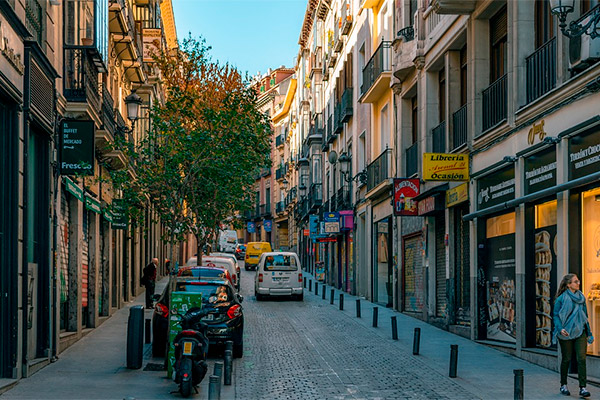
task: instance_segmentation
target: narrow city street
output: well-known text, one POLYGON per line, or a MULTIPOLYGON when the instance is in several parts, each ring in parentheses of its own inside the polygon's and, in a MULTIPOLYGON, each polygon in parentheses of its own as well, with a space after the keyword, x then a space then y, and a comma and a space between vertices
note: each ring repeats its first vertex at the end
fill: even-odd
MULTIPOLYGON (((319 284, 319 296, 305 288, 304 301, 281 299, 257 301, 254 295, 254 271, 245 271, 242 263, 242 288, 245 322, 243 358, 234 360, 233 386, 222 386, 221 399, 442 399, 513 399, 513 369, 523 369, 525 377, 525 399, 562 399, 557 390, 557 373, 462 338, 388 309, 380 308, 378 328, 371 327, 372 304, 362 299, 362 319, 355 316, 355 298, 347 293, 343 312, 339 310, 339 291, 335 290, 334 305, 330 304, 331 287, 326 287, 326 300, 322 298, 323 285, 319 284), (457 378, 448 378, 448 353, 450 343, 458 344, 460 349, 457 378), (412 355, 412 333, 415 326, 422 329, 421 355, 412 355), (393 314, 398 318, 399 341, 392 340, 390 333, 390 318, 393 314)), ((174 383, 160 369, 162 358, 152 358, 149 344, 145 346, 143 369, 127 370, 125 360, 128 308, 124 308, 63 353, 57 362, 48 365, 30 379, 20 380, 14 388, 1 395, 5 399, 160 399, 181 398, 174 383)), ((221 356, 219 349, 212 349, 209 361, 210 373, 221 356)), ((201 384, 196 398, 208 398, 208 376, 201 384)), ((168 281, 164 278, 156 288, 160 293, 168 281)), ((130 304, 143 304, 143 294, 130 304)), ((146 319, 152 314, 147 310, 146 319)))

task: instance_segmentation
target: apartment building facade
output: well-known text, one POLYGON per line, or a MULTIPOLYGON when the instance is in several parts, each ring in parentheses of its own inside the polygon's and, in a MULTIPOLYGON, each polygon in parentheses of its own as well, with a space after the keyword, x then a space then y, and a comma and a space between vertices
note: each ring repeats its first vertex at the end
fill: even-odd
MULTIPOLYGON (((303 263, 328 283, 474 340, 478 340, 555 370, 558 350, 551 340, 553 295, 562 276, 571 271, 581 276, 593 330, 598 331, 595 302, 598 298, 596 237, 598 193, 597 159, 598 139, 599 40, 588 32, 564 35, 550 1, 359 0, 353 1, 309 1, 299 39, 300 48, 295 69, 298 82, 294 112, 299 121, 297 167, 289 169, 287 181, 297 183, 286 188, 290 217, 296 223, 289 236, 296 238, 303 263), (436 180, 430 177, 431 157, 425 153, 468 161, 469 175, 436 180), (414 184, 417 191, 405 199, 403 186, 414 184)), ((575 1, 565 21, 586 24, 600 11, 596 1, 575 1)), ((600 376, 596 346, 589 346, 590 375, 600 376)))
POLYGON ((30 376, 140 293, 139 279, 142 269, 154 255, 161 260, 161 275, 168 252, 161 242, 161 225, 156 223, 150 203, 145 204, 146 222, 144 227, 117 220, 107 206, 121 195, 112 190, 107 169, 124 169, 128 160, 111 145, 118 136, 128 141, 139 141, 149 127, 148 109, 164 96, 153 69, 150 48, 177 46, 171 1, 65 1, 14 0, 0 2, 0 33, 2 37, 0 64, 3 133, 0 148, 3 174, 1 179, 0 244, 3 268, 0 283, 2 289, 0 345, 0 373, 2 378, 17 379, 30 376), (86 162, 73 164, 67 161, 70 145, 80 146, 86 162), (140 103, 138 116, 128 113, 126 107, 140 103))

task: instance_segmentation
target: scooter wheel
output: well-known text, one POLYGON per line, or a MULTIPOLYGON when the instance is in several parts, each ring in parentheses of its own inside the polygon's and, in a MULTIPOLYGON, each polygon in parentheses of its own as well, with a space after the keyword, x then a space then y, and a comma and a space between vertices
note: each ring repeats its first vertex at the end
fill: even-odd
POLYGON ((192 387, 192 372, 193 374, 192 367, 192 360, 188 358, 181 359, 180 370, 180 392, 182 397, 186 398, 191 395, 192 387), (184 379, 184 373, 191 375, 184 379))
POLYGON ((186 398, 190 396, 191 394, 192 386, 192 382, 189 380, 185 381, 182 381, 180 385, 180 390, 182 397, 186 398))

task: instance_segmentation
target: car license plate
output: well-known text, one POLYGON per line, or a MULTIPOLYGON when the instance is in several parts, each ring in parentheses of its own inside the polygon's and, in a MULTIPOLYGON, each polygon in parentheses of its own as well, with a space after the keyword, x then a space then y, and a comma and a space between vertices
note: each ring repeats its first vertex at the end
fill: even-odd
POLYGON ((206 316, 201 319, 205 321, 210 321, 214 320, 214 315, 212 314, 207 314, 206 316))
POLYGON ((184 342, 183 356, 184 355, 191 355, 192 353, 192 342, 184 342))

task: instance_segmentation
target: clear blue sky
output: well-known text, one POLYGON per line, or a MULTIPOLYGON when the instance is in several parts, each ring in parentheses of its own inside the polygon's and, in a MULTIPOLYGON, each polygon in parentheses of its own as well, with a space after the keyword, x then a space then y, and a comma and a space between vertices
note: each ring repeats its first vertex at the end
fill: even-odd
POLYGON ((282 65, 293 68, 293 62, 299 50, 298 40, 308 0, 173 0, 174 13, 179 41, 190 33, 196 37, 203 36, 212 48, 211 56, 220 62, 228 62, 234 65, 243 73, 255 74, 259 71, 264 74, 268 68, 276 68, 282 65))

